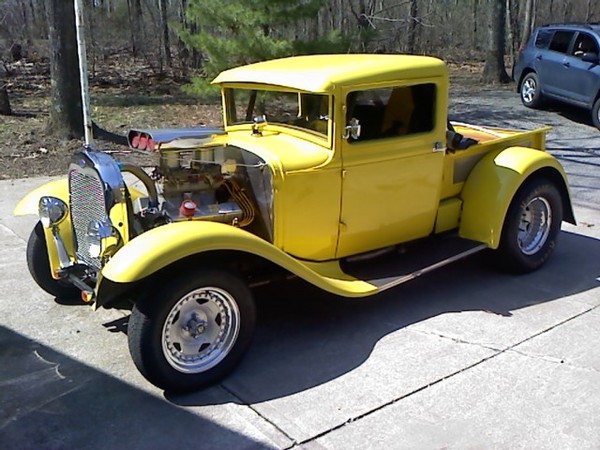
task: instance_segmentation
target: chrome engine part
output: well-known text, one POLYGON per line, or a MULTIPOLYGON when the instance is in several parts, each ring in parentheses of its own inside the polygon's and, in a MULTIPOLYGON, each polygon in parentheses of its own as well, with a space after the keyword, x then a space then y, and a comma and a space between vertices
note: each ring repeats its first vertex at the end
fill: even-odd
POLYGON ((240 226, 245 226, 251 223, 254 217, 254 209, 253 204, 244 190, 235 179, 240 176, 236 171, 237 165, 234 160, 225 160, 223 147, 218 147, 209 149, 195 150, 162 150, 159 165, 155 170, 153 176, 162 186, 162 193, 163 201, 161 209, 172 221, 185 220, 204 220, 215 221, 240 226))
POLYGON ((214 221, 240 227, 248 227, 249 231, 267 239, 272 238, 272 219, 271 214, 272 192, 269 171, 264 171, 265 163, 259 158, 240 148, 229 146, 215 146, 207 149, 170 149, 159 152, 159 161, 151 173, 139 167, 124 163, 118 163, 108 154, 92 149, 85 149, 75 155, 69 169, 69 211, 73 229, 75 257, 73 267, 84 267, 91 272, 86 278, 93 279, 94 275, 123 243, 148 230, 172 222, 194 220, 214 221), (144 190, 129 183, 131 176, 142 182, 144 190))

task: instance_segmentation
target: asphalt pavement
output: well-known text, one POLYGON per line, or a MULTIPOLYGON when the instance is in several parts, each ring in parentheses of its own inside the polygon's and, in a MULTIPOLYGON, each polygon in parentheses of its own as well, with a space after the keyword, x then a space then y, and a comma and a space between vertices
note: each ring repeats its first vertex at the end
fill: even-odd
POLYGON ((0 449, 122 449, 200 448, 205 449, 271 448, 335 449, 470 448, 600 449, 600 135, 580 112, 560 113, 553 108, 538 113, 523 109, 512 91, 491 89, 473 97, 456 91, 454 120, 523 128, 549 123, 555 127, 549 134, 548 147, 561 160, 569 176, 578 226, 564 225, 554 256, 542 270, 521 277, 499 273, 487 264, 484 252, 366 300, 343 301, 296 280, 256 289, 259 317, 255 339, 239 368, 220 384, 193 394, 175 396, 152 387, 136 370, 128 354, 126 334, 128 310, 93 310, 89 306, 62 304, 38 288, 28 274, 25 261, 26 239, 37 218, 12 216, 12 208, 23 194, 46 180, 39 178, 0 182, 0 449))

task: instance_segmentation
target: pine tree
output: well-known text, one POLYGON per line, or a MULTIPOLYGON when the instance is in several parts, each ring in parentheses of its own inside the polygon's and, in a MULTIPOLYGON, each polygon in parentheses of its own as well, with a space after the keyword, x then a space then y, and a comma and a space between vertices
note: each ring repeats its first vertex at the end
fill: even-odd
POLYGON ((324 3, 320 0, 271 0, 267 2, 256 2, 245 0, 225 0, 218 2, 211 0, 189 0, 186 16, 188 22, 195 25, 179 30, 182 41, 189 47, 198 49, 203 56, 204 78, 194 80, 195 90, 204 91, 208 82, 222 70, 244 64, 297 54, 346 51, 348 47, 347 39, 334 31, 322 36, 317 36, 306 29, 305 24, 315 17, 324 3))

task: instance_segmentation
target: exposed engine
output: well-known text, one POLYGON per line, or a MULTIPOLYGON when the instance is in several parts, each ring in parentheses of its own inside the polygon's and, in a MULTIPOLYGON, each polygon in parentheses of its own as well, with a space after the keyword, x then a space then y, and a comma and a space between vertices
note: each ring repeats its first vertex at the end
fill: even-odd
MULTIPOLYGON (((148 176, 157 188, 157 199, 153 200, 153 195, 136 199, 133 205, 139 228, 138 233, 172 221, 193 220, 203 220, 219 222, 241 227, 250 226, 260 214, 261 207, 267 213, 270 209, 270 179, 264 177, 261 170, 265 164, 255 156, 239 148, 230 146, 219 146, 197 149, 160 149, 158 164, 148 176)), ((262 224, 255 224, 258 228, 258 234, 270 235, 270 227, 263 217, 262 224)), ((148 185, 149 181, 142 180, 150 194, 152 190, 148 185)))

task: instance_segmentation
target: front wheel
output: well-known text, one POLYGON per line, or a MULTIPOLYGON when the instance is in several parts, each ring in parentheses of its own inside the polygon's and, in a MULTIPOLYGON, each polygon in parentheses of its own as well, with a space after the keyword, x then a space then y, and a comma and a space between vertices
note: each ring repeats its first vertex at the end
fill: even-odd
POLYGON ((147 380, 162 389, 176 391, 188 391, 195 390, 214 384, 227 375, 241 359, 252 338, 256 317, 254 303, 250 289, 239 277, 225 270, 204 270, 200 268, 183 274, 165 284, 153 294, 137 302, 130 317, 128 328, 128 339, 131 356, 137 368, 147 380))
POLYGON ((67 299, 80 298, 80 290, 74 286, 64 281, 52 278, 45 236, 42 224, 38 222, 32 231, 28 240, 26 252, 27 265, 31 275, 34 280, 43 290, 60 299, 67 299))
POLYGON ((509 271, 519 273, 526 273, 538 269, 549 259, 555 247, 562 220, 562 202, 560 194, 554 184, 544 179, 536 179, 525 183, 516 194, 508 210, 504 223, 499 247, 497 251, 502 266, 509 271))
POLYGON ((536 73, 530 71, 523 79, 521 83, 520 92, 521 100, 524 106, 531 108, 539 108, 541 105, 543 100, 538 77, 536 73))
POLYGON ((592 121, 595 127, 599 129, 600 131, 600 98, 598 98, 595 102, 592 109, 592 121))

